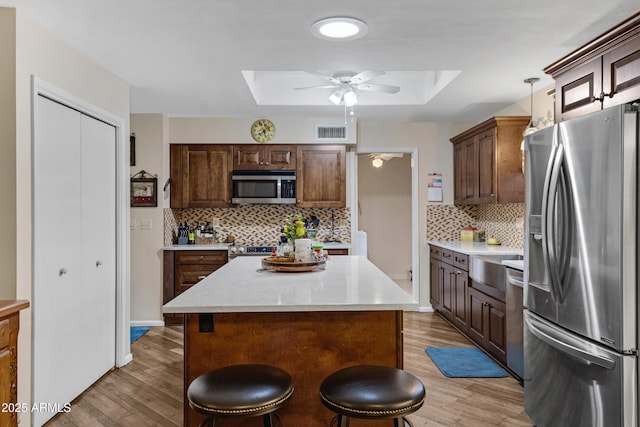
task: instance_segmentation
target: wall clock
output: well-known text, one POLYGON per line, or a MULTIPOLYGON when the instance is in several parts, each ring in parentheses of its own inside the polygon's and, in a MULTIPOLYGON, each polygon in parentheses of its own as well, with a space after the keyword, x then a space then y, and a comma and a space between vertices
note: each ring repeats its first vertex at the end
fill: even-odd
POLYGON ((261 143, 267 142, 271 140, 275 135, 275 125, 270 120, 266 119, 261 119, 254 122, 251 127, 251 134, 254 140, 261 143))

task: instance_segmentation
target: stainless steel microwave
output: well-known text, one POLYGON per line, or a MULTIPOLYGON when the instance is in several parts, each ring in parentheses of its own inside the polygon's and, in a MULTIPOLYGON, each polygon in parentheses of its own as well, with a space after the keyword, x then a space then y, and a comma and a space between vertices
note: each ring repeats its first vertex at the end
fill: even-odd
POLYGON ((295 170, 234 170, 232 173, 232 203, 237 204, 296 204, 296 174, 295 170))

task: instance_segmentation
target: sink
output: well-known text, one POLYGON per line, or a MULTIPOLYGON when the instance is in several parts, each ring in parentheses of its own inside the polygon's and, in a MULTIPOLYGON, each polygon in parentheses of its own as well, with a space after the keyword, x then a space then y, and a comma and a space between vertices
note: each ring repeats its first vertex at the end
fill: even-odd
POLYGON ((524 258, 520 255, 510 255, 497 254, 493 255, 472 255, 470 258, 469 273, 469 277, 474 283, 505 291, 505 269, 501 262, 505 260, 521 260, 524 258))

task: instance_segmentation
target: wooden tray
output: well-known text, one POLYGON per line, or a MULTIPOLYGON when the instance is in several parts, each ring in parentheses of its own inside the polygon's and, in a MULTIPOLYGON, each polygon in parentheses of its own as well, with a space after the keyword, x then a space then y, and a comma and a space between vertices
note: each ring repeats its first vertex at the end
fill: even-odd
POLYGON ((262 259, 262 268, 264 269, 282 272, 307 272, 322 269, 324 269, 326 265, 326 260, 309 262, 294 262, 293 258, 279 257, 268 257, 262 259))

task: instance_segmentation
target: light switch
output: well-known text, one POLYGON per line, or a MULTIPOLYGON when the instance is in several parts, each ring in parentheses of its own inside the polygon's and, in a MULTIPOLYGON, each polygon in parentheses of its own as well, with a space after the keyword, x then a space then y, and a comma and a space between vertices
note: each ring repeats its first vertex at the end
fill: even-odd
POLYGON ((131 219, 130 224, 130 228, 131 230, 135 230, 137 227, 137 220, 135 219, 131 219))
POLYGON ((152 220, 150 219, 141 219, 140 222, 140 228, 143 230, 151 230, 152 228, 152 220))

